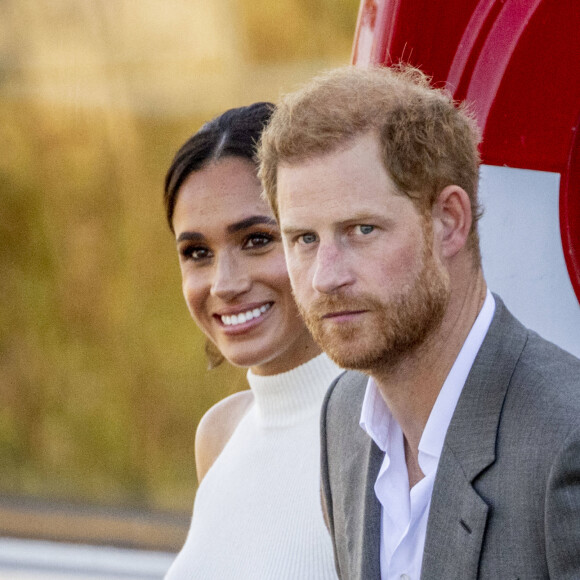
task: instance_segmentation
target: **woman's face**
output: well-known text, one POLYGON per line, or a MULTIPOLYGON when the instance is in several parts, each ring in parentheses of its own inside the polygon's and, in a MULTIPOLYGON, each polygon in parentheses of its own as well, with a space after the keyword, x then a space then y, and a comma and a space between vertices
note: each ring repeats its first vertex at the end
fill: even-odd
POLYGON ((284 372, 307 361, 319 352, 299 315, 292 296, 278 227, 267 204, 260 196, 261 186, 252 163, 241 158, 232 157, 223 159, 189 175, 179 190, 173 220, 182 277, 183 293, 191 315, 206 335, 229 361, 238 366, 251 367, 255 373, 264 375, 284 372))

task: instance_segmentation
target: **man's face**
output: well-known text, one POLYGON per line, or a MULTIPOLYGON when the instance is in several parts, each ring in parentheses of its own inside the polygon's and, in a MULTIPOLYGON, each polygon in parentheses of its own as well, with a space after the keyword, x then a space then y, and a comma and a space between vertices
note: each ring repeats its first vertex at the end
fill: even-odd
POLYGON ((294 165, 281 165, 278 170, 278 203, 284 247, 293 290, 302 315, 316 340, 339 365, 369 372, 396 364, 422 343, 442 320, 449 296, 448 276, 434 250, 431 219, 421 215, 408 197, 398 194, 381 161, 378 138, 371 132, 354 139, 346 148, 294 165))

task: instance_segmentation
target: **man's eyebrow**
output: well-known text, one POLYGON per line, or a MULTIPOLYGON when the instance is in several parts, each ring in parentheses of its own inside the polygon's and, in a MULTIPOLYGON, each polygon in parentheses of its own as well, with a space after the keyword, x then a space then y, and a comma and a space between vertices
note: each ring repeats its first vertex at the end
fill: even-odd
POLYGON ((232 234, 251 227, 257 224, 263 224, 271 226, 277 226, 277 222, 273 217, 261 215, 255 215, 230 225, 226 229, 227 233, 232 234))
MULTIPOLYGON (((345 226, 355 224, 364 224, 368 222, 376 222, 379 218, 372 212, 361 211, 353 214, 347 218, 336 223, 335 226, 345 226)), ((283 235, 287 236, 292 234, 308 232, 314 229, 310 227, 282 223, 280 228, 283 235)), ((380 220, 387 220, 391 218, 381 216, 380 220)))
POLYGON ((288 236, 288 235, 292 235, 298 233, 302 233, 308 229, 309 228, 298 227, 291 225, 286 225, 281 227, 281 230, 282 234, 288 236))

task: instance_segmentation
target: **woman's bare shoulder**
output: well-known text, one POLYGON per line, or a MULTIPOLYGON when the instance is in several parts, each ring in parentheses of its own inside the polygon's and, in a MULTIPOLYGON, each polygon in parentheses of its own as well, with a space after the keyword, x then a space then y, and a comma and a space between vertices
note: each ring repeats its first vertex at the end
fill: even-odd
POLYGON ((202 418, 197 428, 195 442, 195 458, 198 481, 200 483, 223 449, 241 420, 247 412, 253 401, 253 395, 250 390, 245 390, 229 396, 216 404, 207 411, 202 418))

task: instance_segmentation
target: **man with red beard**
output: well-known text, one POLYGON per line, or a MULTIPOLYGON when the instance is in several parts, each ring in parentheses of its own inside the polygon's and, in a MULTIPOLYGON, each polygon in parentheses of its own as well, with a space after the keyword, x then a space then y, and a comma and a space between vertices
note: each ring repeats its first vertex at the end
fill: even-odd
POLYGON ((294 296, 313 336, 337 364, 357 372, 347 372, 330 387, 322 413, 322 492, 339 575, 343 579, 427 579, 580 578, 580 361, 522 326, 487 288, 481 266, 477 228, 478 216, 479 134, 474 120, 443 91, 434 89, 419 71, 408 67, 363 69, 348 67, 321 76, 296 93, 284 96, 264 134, 260 148, 261 176, 267 196, 280 223, 294 296))

